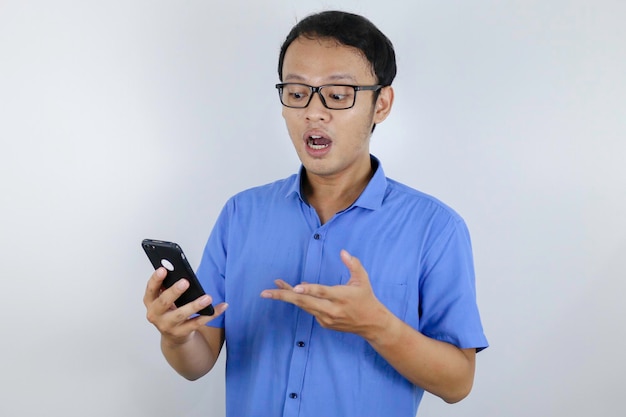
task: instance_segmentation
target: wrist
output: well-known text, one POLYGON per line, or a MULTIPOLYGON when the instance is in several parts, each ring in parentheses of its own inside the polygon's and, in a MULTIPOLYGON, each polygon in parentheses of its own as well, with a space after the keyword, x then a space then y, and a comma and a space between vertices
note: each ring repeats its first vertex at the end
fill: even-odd
POLYGON ((361 336, 373 346, 379 346, 384 343, 388 343, 393 338, 397 328, 397 324, 400 320, 389 310, 384 305, 380 304, 378 311, 374 314, 374 318, 368 326, 367 326, 361 336))
POLYGON ((183 337, 177 336, 169 336, 162 334, 161 338, 161 342, 163 346, 169 349, 177 349, 189 343, 193 338, 196 332, 194 331, 183 337))

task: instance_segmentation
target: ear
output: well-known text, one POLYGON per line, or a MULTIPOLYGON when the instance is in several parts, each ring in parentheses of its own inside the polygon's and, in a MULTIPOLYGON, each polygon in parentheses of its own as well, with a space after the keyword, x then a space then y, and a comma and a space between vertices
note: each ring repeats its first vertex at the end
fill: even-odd
POLYGON ((375 111, 374 118, 373 122, 376 124, 380 123, 386 119, 390 112, 393 104, 394 96, 394 92, 392 86, 386 86, 381 89, 377 98, 375 106, 375 111))

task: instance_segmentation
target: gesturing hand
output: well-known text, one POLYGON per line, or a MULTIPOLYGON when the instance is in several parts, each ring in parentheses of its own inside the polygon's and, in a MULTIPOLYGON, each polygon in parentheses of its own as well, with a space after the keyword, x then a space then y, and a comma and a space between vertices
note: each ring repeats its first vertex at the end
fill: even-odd
POLYGON ((346 250, 342 250, 340 254, 342 260, 350 272, 350 278, 346 285, 328 286, 316 284, 302 283, 293 287, 284 281, 279 279, 274 282, 279 289, 268 289, 261 292, 262 297, 286 302, 296 305, 314 316, 322 327, 345 332, 355 333, 367 338, 369 333, 374 331, 381 326, 388 310, 379 301, 374 294, 366 271, 358 259, 350 255, 346 250))

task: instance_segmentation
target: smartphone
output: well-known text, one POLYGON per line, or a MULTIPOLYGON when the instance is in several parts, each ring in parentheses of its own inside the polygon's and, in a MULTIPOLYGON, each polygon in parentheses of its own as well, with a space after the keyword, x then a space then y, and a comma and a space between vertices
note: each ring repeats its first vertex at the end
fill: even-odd
MULTIPOLYGON (((180 307, 191 302, 204 295, 205 293, 187 259, 183 251, 179 245, 173 242, 149 239, 142 240, 142 246, 155 270, 162 266, 168 271, 163 283, 164 288, 169 288, 182 278, 187 279, 190 284, 188 288, 175 302, 176 307, 180 307)), ((198 314, 210 316, 214 314, 214 309, 211 304, 198 312, 198 314)))

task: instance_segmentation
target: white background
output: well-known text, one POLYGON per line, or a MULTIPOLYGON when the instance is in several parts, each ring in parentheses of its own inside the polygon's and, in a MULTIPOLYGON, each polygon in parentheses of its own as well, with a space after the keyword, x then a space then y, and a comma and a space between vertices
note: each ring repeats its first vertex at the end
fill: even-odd
POLYGON ((141 299, 151 268, 139 244, 146 237, 179 241, 196 268, 207 236, 226 198, 240 190, 290 175, 300 167, 285 130, 275 89, 278 48, 293 23, 311 12, 334 7, 365 14, 395 43, 399 68, 393 113, 374 133, 372 148, 389 176, 438 197, 461 213, 469 225, 474 243, 480 308, 491 347, 479 355, 474 391, 465 401, 451 406, 432 396, 424 397, 421 416, 626 416, 623 398, 626 340, 625 324, 626 196, 626 4, 622 1, 424 1, 182 1, 4 1, 0 1, 0 248, 1 264, 0 375, 2 416, 223 416, 224 410, 223 359, 211 375, 191 384, 174 373, 160 355, 157 331, 147 322, 141 299))

